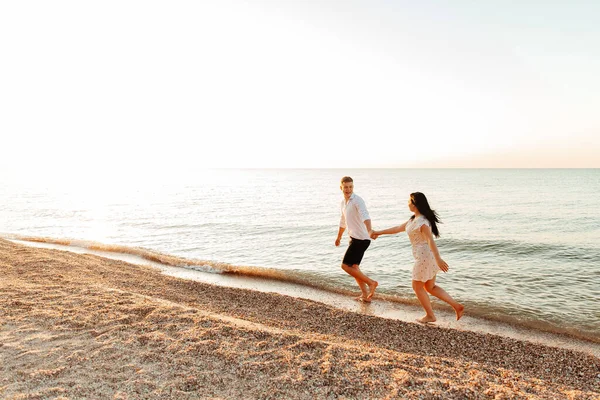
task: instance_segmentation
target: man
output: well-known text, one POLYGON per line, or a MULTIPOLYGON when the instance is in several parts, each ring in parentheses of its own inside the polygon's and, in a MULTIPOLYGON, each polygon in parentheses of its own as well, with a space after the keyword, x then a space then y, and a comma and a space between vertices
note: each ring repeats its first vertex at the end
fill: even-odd
POLYGON ((360 263, 366 250, 370 244, 370 236, 372 232, 371 221, 365 203, 362 198, 353 193, 354 186, 352 177, 344 176, 341 180, 340 188, 343 192, 344 198, 341 203, 341 217, 337 239, 334 246, 339 246, 344 232, 347 228, 350 239, 350 243, 342 262, 342 269, 354 278, 363 294, 355 299, 364 302, 370 302, 375 292, 378 283, 365 275, 359 268, 360 263))

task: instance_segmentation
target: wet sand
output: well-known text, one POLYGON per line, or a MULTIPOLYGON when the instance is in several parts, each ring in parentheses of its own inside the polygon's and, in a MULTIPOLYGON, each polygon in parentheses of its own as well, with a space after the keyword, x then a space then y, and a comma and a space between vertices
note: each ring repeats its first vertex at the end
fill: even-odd
POLYGON ((279 398, 302 399, 325 398, 561 398, 600 399, 600 359, 588 353, 537 344, 496 335, 425 325, 344 310, 313 301, 272 293, 220 286, 166 275, 157 269, 92 255, 29 247, 0 238, 0 398, 279 398))

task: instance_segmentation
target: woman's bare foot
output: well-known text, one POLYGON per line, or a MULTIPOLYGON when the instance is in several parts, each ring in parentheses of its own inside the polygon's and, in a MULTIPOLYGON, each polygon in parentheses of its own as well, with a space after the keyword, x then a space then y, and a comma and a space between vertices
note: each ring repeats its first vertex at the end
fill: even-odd
POLYGON ((369 287, 369 293, 367 297, 367 299, 369 299, 370 300, 373 296, 378 285, 378 282, 374 281, 373 282, 373 283, 368 285, 369 287))
POLYGON ((464 306, 461 304, 459 304, 458 307, 455 308, 456 318, 457 322, 461 318, 464 310, 464 306))
POLYGON ((426 315, 426 316, 423 317, 419 319, 417 319, 418 322, 423 323, 432 323, 436 321, 436 318, 431 316, 426 315))

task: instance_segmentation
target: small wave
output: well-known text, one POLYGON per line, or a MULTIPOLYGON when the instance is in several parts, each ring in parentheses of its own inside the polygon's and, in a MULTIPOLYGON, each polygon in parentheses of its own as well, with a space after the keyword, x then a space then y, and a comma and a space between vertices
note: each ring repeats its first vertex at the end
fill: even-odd
POLYGON ((185 258, 162 253, 144 248, 102 243, 98 242, 72 239, 62 239, 11 234, 1 235, 8 239, 75 247, 91 250, 100 251, 117 255, 133 255, 146 260, 169 266, 196 270, 202 272, 227 274, 266 279, 301 285, 340 294, 353 294, 354 292, 347 290, 333 287, 324 283, 316 283, 313 275, 292 271, 285 271, 253 266, 243 266, 220 262, 185 258))
MULTIPOLYGON (((191 259, 166 254, 143 248, 101 243, 92 241, 26 236, 11 234, 1 235, 7 239, 76 247, 121 255, 133 255, 149 261, 156 262, 167 266, 183 268, 204 272, 237 275, 245 277, 278 281, 290 284, 295 284, 328 292, 351 296, 356 295, 355 291, 342 288, 333 285, 308 273, 293 271, 278 270, 253 266, 241 266, 220 262, 191 259)), ((505 308, 495 305, 476 303, 465 303, 469 315, 477 318, 544 332, 560 334, 600 344, 600 336, 593 328, 587 329, 561 326, 557 324, 527 316, 525 312, 505 308)), ((407 291, 404 297, 403 293, 395 294, 377 293, 375 298, 393 303, 419 306, 418 302, 411 292, 407 291)), ((435 307, 451 310, 447 306, 436 304, 435 307)))
POLYGON ((72 239, 62 239, 11 234, 2 236, 8 239, 27 241, 37 243, 44 243, 75 247, 91 250, 100 251, 109 253, 127 255, 133 255, 149 261, 156 262, 168 266, 194 269, 200 271, 214 273, 222 273, 227 271, 230 266, 229 264, 202 260, 195 260, 166 254, 144 248, 102 243, 93 241, 78 240, 72 239))
POLYGON ((542 257, 548 259, 563 259, 569 261, 581 261, 593 263, 600 263, 600 249, 596 248, 572 246, 556 244, 549 244, 531 243, 512 241, 470 240, 446 238, 438 242, 439 247, 459 252, 467 252, 479 254, 485 253, 486 254, 493 253, 501 255, 520 256, 533 256, 542 257))

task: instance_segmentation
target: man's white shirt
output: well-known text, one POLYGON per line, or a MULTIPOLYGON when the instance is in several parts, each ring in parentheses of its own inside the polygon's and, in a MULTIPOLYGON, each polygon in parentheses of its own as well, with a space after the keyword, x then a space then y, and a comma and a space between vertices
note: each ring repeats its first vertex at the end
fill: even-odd
POLYGON ((341 203, 341 217, 339 226, 346 229, 350 237, 355 239, 364 240, 370 239, 369 234, 363 221, 370 219, 364 200, 353 192, 347 203, 344 197, 341 203))

